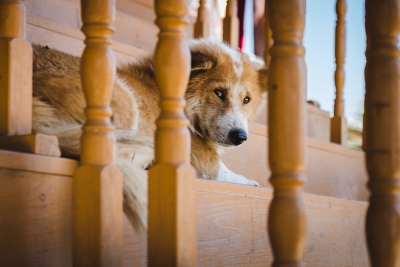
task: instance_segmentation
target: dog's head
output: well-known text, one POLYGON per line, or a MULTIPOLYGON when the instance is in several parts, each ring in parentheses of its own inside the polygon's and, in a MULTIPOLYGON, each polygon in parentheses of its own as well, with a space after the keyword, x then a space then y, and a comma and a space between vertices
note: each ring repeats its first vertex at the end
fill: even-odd
POLYGON ((253 118, 256 114, 259 107, 265 98, 266 92, 267 71, 264 69, 257 70, 252 66, 248 57, 222 43, 200 39, 190 42, 191 58, 191 73, 186 95, 187 106, 186 107, 186 113, 190 121, 190 127, 191 131, 215 144, 225 146, 236 146, 241 144, 247 139, 248 131, 248 120, 253 118))

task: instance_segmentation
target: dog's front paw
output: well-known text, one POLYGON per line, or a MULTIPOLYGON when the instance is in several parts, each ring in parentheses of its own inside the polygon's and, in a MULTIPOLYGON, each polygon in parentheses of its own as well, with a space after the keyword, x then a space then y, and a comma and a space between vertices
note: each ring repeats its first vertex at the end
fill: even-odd
POLYGON ((253 180, 248 179, 248 185, 255 186, 259 186, 261 185, 257 182, 253 180))

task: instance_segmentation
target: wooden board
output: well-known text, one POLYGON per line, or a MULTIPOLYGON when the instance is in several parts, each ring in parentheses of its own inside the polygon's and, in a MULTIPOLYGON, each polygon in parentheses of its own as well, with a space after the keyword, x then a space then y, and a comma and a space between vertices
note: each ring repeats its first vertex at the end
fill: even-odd
MULTIPOLYGON (((78 29, 72 28, 32 14, 27 14, 27 36, 26 38, 28 41, 48 46, 70 54, 76 56, 81 56, 84 46, 83 39, 84 41, 84 34, 78 29)), ((122 63, 133 59, 133 55, 139 55, 148 52, 114 41, 112 46, 117 58, 118 62, 122 63)))
MULTIPOLYGON (((127 44, 144 50, 145 51, 153 51, 157 40, 158 28, 153 22, 155 17, 154 12, 151 8, 125 0, 118 4, 119 10, 124 11, 122 12, 117 11, 116 13, 114 25, 116 31, 112 38, 115 41, 127 44), (150 16, 153 15, 150 19, 151 21, 144 20, 144 16, 150 16), (133 15, 128 12, 133 10, 134 10, 133 15), (142 16, 138 16, 138 14, 142 14, 142 16)), ((26 2, 27 12, 38 17, 41 17, 47 20, 52 24, 59 24, 79 30, 82 25, 80 7, 80 0, 32 0, 26 2)), ((27 22, 30 24, 29 17, 27 22)), ((27 31, 29 35, 29 27, 27 31)))
MULTIPOLYGON (((330 141, 330 120, 331 120, 329 112, 324 111, 314 105, 308 104, 307 107, 307 137, 328 142, 330 141)), ((261 110, 257 116, 254 120, 254 122, 264 125, 269 125, 267 120, 268 116, 267 109, 266 105, 261 108, 261 110)))

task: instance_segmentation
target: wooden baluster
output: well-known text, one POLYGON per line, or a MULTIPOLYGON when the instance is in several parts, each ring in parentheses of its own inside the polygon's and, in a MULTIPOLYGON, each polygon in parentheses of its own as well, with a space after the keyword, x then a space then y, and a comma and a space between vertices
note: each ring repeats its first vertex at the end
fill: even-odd
POLYGON ((115 0, 100 0, 98 1, 81 1, 83 26, 82 30, 86 36, 85 42, 86 46, 81 59, 81 68, 82 84, 87 102, 85 113, 87 117, 87 121, 83 128, 83 134, 81 140, 81 165, 76 172, 73 181, 73 258, 74 266, 121 266, 122 230, 122 175, 114 164, 115 157, 114 146, 115 138, 110 118, 112 114, 110 103, 112 88, 114 83, 116 68, 116 62, 114 53, 111 47, 111 36, 114 32, 113 22, 115 13, 115 0))
POLYGON ((188 21, 188 0, 170 1, 155 0, 155 6, 157 17, 156 24, 160 27, 159 39, 155 52, 154 65, 157 82, 161 93, 161 113, 157 123, 157 129, 155 139, 155 157, 156 165, 149 170, 149 178, 148 261, 148 266, 196 266, 196 244, 195 183, 195 171, 190 165, 190 134, 188 130, 188 122, 184 113, 184 96, 188 82, 190 71, 190 51, 186 41, 185 31, 188 21))
POLYGON ((226 16, 223 20, 223 41, 230 45, 230 47, 234 48, 238 48, 239 46, 239 21, 237 11, 237 0, 227 0, 226 12, 226 16))
POLYGON ((206 7, 206 0, 200 0, 200 5, 198 9, 198 15, 194 30, 194 37, 197 38, 203 37, 205 38, 209 37, 210 33, 210 29, 209 16, 208 11, 206 7))
POLYGON ((368 186, 371 191, 370 202, 366 219, 366 233, 369 253, 372 266, 400 266, 400 142, 400 52, 398 48, 398 38, 400 30, 400 0, 366 0, 366 29, 368 36, 367 62, 365 72, 366 89, 365 110, 365 139, 364 147, 366 154, 366 161, 369 178, 368 186))
POLYGON ((337 0, 336 7, 337 19, 335 39, 335 46, 336 68, 335 75, 336 97, 334 107, 334 115, 331 119, 331 142, 338 143, 336 144, 346 145, 347 139, 347 127, 345 118, 344 113, 344 109, 343 90, 345 75, 344 71, 345 53, 346 31, 345 19, 346 9, 346 0, 337 0))
POLYGON ((305 20, 305 0, 270 0, 268 4, 268 15, 272 31, 274 43, 270 51, 271 59, 269 73, 268 89, 269 95, 268 111, 269 117, 269 163, 272 173, 270 181, 274 187, 274 197, 269 208, 268 225, 269 235, 274 257, 273 266, 302 266, 303 252, 306 234, 306 227, 307 223, 305 209, 305 205, 301 196, 302 186, 306 179, 305 173, 306 121, 306 68, 304 58, 304 50, 302 42, 305 20))
POLYGON ((23 0, 0 0, 0 135, 5 135, 9 136, 16 135, 24 135, 31 134, 32 122, 32 49, 29 43, 25 39, 25 6, 23 0))
POLYGON ((273 44, 272 33, 269 21, 268 14, 268 0, 265 0, 265 41, 266 47, 264 55, 265 66, 268 67, 270 63, 271 57, 269 53, 269 49, 271 48, 273 44))

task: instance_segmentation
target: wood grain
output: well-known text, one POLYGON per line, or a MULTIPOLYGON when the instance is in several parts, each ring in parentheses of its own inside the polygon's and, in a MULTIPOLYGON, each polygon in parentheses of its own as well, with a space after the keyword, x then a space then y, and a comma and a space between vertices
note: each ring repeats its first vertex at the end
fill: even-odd
POLYGON ((188 121, 183 111, 185 104, 184 95, 187 87, 190 71, 190 53, 189 46, 186 40, 185 32, 188 22, 188 1, 182 0, 172 2, 156 0, 155 7, 157 17, 156 23, 160 29, 159 37, 154 56, 154 68, 157 84, 161 94, 160 104, 162 112, 156 122, 157 128, 155 135, 155 165, 149 170, 148 195, 148 266, 196 266, 196 228, 195 205, 195 192, 194 181, 196 177, 194 169, 190 166, 190 134, 188 128, 188 121))
POLYGON ((62 155, 58 145, 58 139, 54 136, 50 136, 42 134, 32 134, 30 135, 25 135, 4 137, 0 137, 0 149, 11 150, 15 151, 31 153, 43 155, 54 156, 58 157, 62 155))
POLYGON ((113 22, 115 13, 115 0, 102 0, 97 2, 89 1, 82 1, 82 17, 83 25, 82 30, 86 37, 85 42, 86 46, 81 58, 81 79, 87 105, 85 112, 87 119, 82 128, 80 161, 81 165, 74 174, 73 185, 73 266, 121 266, 122 236, 122 175, 115 163, 115 141, 114 128, 110 119, 112 112, 110 105, 112 91, 116 73, 116 62, 114 53, 111 47, 111 36, 114 32, 113 22))
POLYGON ((365 78, 366 88, 364 121, 366 121, 364 131, 365 140, 363 146, 366 153, 366 163, 369 179, 368 186, 371 192, 371 196, 366 219, 366 232, 368 244, 368 248, 372 266, 400 266, 400 175, 400 116, 400 51, 398 47, 398 40, 400 29, 400 0, 387 0, 381 1, 367 0, 365 4, 366 12, 366 28, 368 43, 366 55, 367 59, 365 70, 365 78))
POLYGON ((290 0, 286 1, 270 0, 268 4, 268 16, 274 41, 273 45, 270 49, 271 60, 269 68, 268 87, 268 121, 269 125, 268 132, 268 161, 271 171, 270 181, 274 188, 274 197, 269 208, 268 227, 269 236, 274 256, 273 267, 294 267, 303 265, 303 252, 305 243, 307 227, 307 219, 304 202, 301 195, 303 183, 307 180, 305 175, 306 159, 306 68, 304 58, 304 49, 302 42, 305 23, 305 0, 290 0))
POLYGON ((26 135, 31 133, 32 123, 32 111, 31 107, 32 103, 32 49, 29 44, 25 39, 25 10, 24 1, 18 0, 2 0, 0 3, 0 100, 0 135, 26 135))

